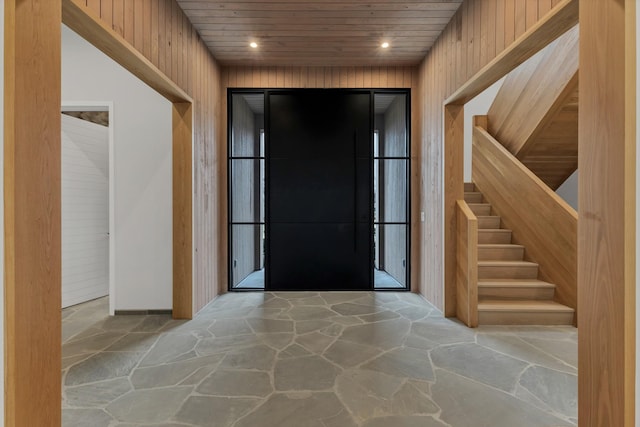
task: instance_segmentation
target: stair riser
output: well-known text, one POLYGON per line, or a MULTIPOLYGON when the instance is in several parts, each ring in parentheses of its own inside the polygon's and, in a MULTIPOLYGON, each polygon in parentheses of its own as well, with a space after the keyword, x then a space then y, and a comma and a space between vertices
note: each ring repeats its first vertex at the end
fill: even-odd
POLYGON ((470 207, 473 213, 477 216, 487 216, 491 214, 491 206, 489 205, 479 205, 481 206, 475 205, 470 205, 470 207))
POLYGON ((481 229, 499 229, 501 225, 501 221, 500 217, 496 216, 492 216, 488 217, 479 217, 478 220, 478 228, 481 229))
POLYGON ((464 198, 464 200, 468 203, 482 203, 483 201, 483 197, 482 193, 465 193, 464 198))
POLYGON ((532 266, 478 266, 478 279, 536 279, 538 275, 538 266, 532 266))
POLYGON ((473 183, 464 183, 464 191, 467 192, 472 192, 476 191, 475 188, 475 184, 473 183))
POLYGON ((481 261, 493 260, 510 261, 519 261, 523 260, 524 254, 524 248, 520 247, 515 247, 513 248, 478 248, 478 260, 481 261))
POLYGON ((558 313, 538 312, 534 313, 528 312, 507 312, 479 311, 478 316, 479 324, 484 325, 573 325, 574 313, 558 313))
POLYGON ((478 244, 507 244, 511 243, 511 231, 487 231, 479 230, 478 235, 478 244))
POLYGON ((534 288, 526 287, 522 288, 514 287, 478 287, 478 295, 479 299, 486 298, 484 299, 501 300, 552 300, 554 296, 554 288, 534 288))

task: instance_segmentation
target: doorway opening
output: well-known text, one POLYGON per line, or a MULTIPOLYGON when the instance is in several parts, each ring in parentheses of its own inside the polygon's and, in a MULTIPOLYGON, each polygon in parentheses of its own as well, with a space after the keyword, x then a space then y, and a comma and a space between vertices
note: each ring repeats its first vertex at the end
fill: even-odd
POLYGON ((409 90, 317 90, 307 89, 255 90, 231 89, 228 93, 228 218, 229 290, 409 290, 410 285, 410 161, 409 90))
POLYGON ((62 226, 61 230, 62 244, 62 309, 109 295, 109 312, 113 312, 115 258, 113 254, 114 205, 113 198, 113 102, 63 102, 61 110, 62 129, 61 144, 61 206, 62 226))

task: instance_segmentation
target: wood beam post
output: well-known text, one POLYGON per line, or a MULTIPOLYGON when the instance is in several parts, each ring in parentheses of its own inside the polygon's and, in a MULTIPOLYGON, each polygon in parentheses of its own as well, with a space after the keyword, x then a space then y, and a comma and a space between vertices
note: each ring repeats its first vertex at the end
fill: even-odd
POLYGON ((5 5, 4 158, 5 268, 5 426, 59 426, 61 422, 61 143, 61 0, 6 0, 5 5))
POLYGON ((579 163, 579 194, 578 269, 578 322, 580 326, 578 347, 579 413, 580 426, 610 426, 631 427, 635 425, 635 238, 636 206, 635 197, 636 141, 635 0, 599 0, 580 2, 579 163))
POLYGON ((192 178, 192 102, 173 103, 173 149, 172 153, 173 163, 173 317, 179 319, 191 319, 193 315, 193 252, 192 237, 193 233, 192 216, 193 193, 192 178))
POLYGON ((444 314, 448 317, 455 317, 457 312, 456 303, 457 237, 456 202, 464 198, 464 105, 457 105, 451 104, 444 107, 444 124, 445 128, 444 137, 444 184, 445 234, 444 238, 445 244, 445 271, 444 314))

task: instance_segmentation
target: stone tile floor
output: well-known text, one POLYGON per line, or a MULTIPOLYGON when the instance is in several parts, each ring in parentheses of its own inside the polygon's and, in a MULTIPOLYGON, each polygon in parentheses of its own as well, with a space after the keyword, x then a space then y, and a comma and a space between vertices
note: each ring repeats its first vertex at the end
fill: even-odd
POLYGON ((63 426, 123 426, 318 427, 514 427, 576 426, 577 422, 577 329, 569 327, 481 327, 474 331, 444 317, 418 295, 407 293, 230 293, 218 298, 191 321, 178 321, 162 315, 108 317, 106 298, 63 310, 63 426))

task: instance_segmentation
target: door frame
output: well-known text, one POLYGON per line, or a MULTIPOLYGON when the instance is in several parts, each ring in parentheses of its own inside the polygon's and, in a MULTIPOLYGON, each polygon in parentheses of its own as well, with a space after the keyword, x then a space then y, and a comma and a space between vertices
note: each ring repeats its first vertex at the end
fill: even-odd
POLYGON ((115 222, 115 193, 114 195, 115 183, 114 150, 114 104, 110 101, 65 101, 63 100, 61 104, 61 111, 107 111, 109 120, 108 129, 108 197, 109 201, 108 212, 108 287, 109 315, 115 315, 115 297, 116 293, 115 282, 115 271, 116 267, 115 252, 115 235, 116 231, 115 222))
MULTIPOLYGON (((375 277, 372 278, 372 290, 379 292, 412 292, 412 267, 411 263, 412 257, 412 237, 413 233, 412 222, 412 155, 412 109, 411 89, 395 88, 385 88, 381 89, 371 89, 372 96, 371 99, 372 104, 371 109, 372 121, 371 143, 373 147, 373 141, 375 129, 375 94, 396 94, 405 96, 405 123, 407 147, 405 157, 375 157, 372 153, 372 162, 379 160, 406 160, 406 215, 404 223, 398 222, 390 222, 384 225, 405 225, 406 229, 405 270, 405 282, 406 284, 404 288, 375 288, 375 277)), ((372 269, 375 268, 374 258, 375 260, 374 248, 372 244, 372 269)), ((375 218, 372 214, 372 234, 375 223, 375 218)), ((372 200, 372 207, 374 195, 372 186, 371 196, 372 200)), ((373 176, 374 166, 372 164, 371 173, 373 182, 373 176)))
MULTIPOLYGON (((265 157, 245 158, 248 160, 261 160, 265 162, 265 220, 267 216, 268 187, 266 183, 268 180, 268 175, 266 169, 266 155, 268 135, 266 129, 266 90, 262 89, 232 89, 228 88, 226 93, 227 103, 227 118, 226 122, 227 130, 227 146, 226 156, 227 168, 226 167, 227 207, 227 291, 241 292, 264 291, 264 288, 241 288, 233 287, 233 267, 232 263, 233 255, 233 228, 234 224, 232 220, 233 197, 231 173, 232 173, 232 145, 233 101, 232 99, 234 94, 262 94, 264 97, 264 111, 265 122, 264 126, 265 144, 265 157)), ((242 223, 245 225, 252 225, 257 226, 261 225, 260 221, 252 223, 242 223)), ((266 259, 267 255, 265 251, 265 272, 266 274, 266 259)), ((266 229, 266 220, 264 224, 266 229)))
MULTIPOLYGON (((267 261, 269 254, 265 252, 265 288, 233 288, 232 263, 233 256, 232 245, 232 210, 231 156, 233 109, 232 98, 234 94, 264 94, 264 109, 265 151, 264 155, 265 169, 265 182, 269 182, 269 170, 268 166, 269 142, 268 117, 269 113, 268 98, 271 93, 302 92, 310 93, 332 91, 344 93, 370 93, 370 117, 371 123, 370 144, 373 145, 375 121, 375 94, 392 94, 405 95, 405 121, 407 148, 406 155, 406 183, 407 187, 405 228, 406 264, 405 280, 407 285, 403 288, 374 288, 374 246, 370 244, 370 262, 371 266, 370 286, 367 291, 386 292, 411 292, 411 272, 412 216, 411 155, 412 119, 411 102, 411 89, 403 88, 242 88, 228 87, 226 95, 227 165, 227 233, 227 291, 232 292, 244 292, 267 291, 268 274, 267 261)), ((266 242, 269 237, 269 229, 266 219, 268 215, 269 186, 265 183, 265 222, 266 242)), ((373 166, 376 160, 371 150, 371 160, 370 181, 373 181, 373 166)), ((369 231, 373 234, 375 219, 372 211, 369 231)), ((374 204, 373 184, 370 189, 370 206, 374 204)))

